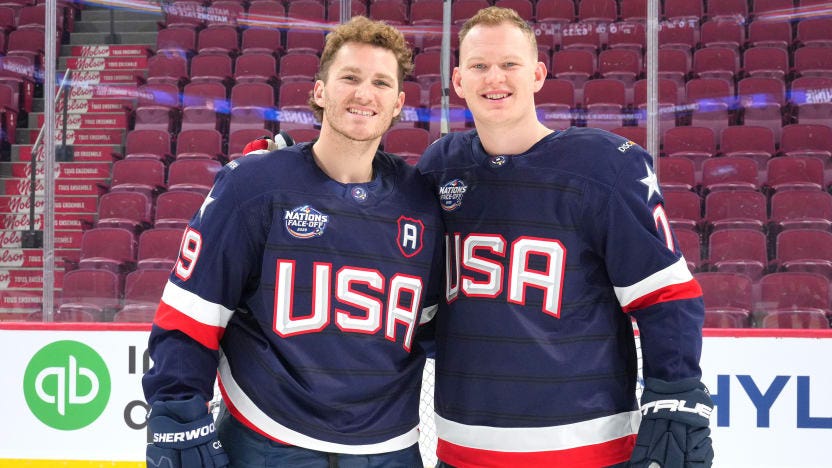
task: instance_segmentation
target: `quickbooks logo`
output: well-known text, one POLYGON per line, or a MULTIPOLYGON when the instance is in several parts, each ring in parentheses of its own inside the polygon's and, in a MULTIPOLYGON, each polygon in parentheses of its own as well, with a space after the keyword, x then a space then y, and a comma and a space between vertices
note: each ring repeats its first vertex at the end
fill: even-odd
POLYGON ((98 353, 85 344, 75 341, 65 340, 49 344, 35 354, 27 366, 24 376, 24 393, 27 404, 34 415, 43 423, 53 428, 63 430, 75 430, 89 425, 99 417, 105 408, 109 399, 111 387, 110 377, 106 364, 98 353))

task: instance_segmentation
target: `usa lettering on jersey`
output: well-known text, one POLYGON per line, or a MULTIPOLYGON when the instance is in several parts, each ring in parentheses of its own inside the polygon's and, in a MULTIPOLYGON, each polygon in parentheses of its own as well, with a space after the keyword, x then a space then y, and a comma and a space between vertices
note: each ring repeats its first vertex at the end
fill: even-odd
POLYGON ((446 298, 449 303, 455 300, 461 291, 466 297, 497 298, 507 289, 507 302, 517 304, 525 305, 527 288, 534 288, 542 290, 544 294, 542 312, 555 317, 559 317, 564 276, 566 252, 564 245, 555 239, 528 237, 518 237, 508 246, 504 238, 497 234, 470 234, 463 240, 458 233, 453 236, 453 244, 449 236, 445 235, 446 251, 446 298), (504 271, 503 264, 483 256, 485 252, 505 258, 507 246, 510 247, 508 272, 504 271), (545 259, 546 268, 542 270, 529 269, 529 259, 533 254, 545 259), (486 276, 485 280, 478 280, 462 272, 462 266, 468 271, 476 272, 486 276))
POLYGON ((345 332, 374 334, 382 328, 382 313, 385 318, 385 338, 391 341, 396 342, 396 324, 403 324, 406 328, 403 348, 410 352, 413 337, 418 320, 419 306, 424 288, 423 280, 419 277, 399 274, 387 279, 377 270, 344 266, 332 275, 332 263, 315 263, 313 268, 312 311, 303 317, 293 307, 295 292, 295 260, 277 260, 277 283, 274 296, 274 331, 283 338, 321 331, 330 324, 333 306, 330 301, 333 296, 337 301, 334 310, 336 327, 345 332), (367 289, 385 295, 385 282, 387 284, 385 301, 356 290, 356 285, 365 285, 367 289), (349 305, 363 312, 359 316, 340 308, 337 304, 349 305), (335 286, 333 295, 333 281, 335 286))
MULTIPOLYGON (((387 279, 379 270, 347 266, 341 267, 333 276, 331 263, 315 263, 313 267, 312 310, 303 315, 294 310, 296 260, 278 260, 276 264, 277 283, 274 295, 274 331, 283 338, 320 331, 330 324, 333 308, 332 300, 333 281, 335 285, 334 296, 337 301, 334 306, 335 324, 341 331, 374 334, 382 329, 382 313, 385 318, 385 338, 396 343, 396 324, 405 325, 404 350, 410 351, 415 330, 419 320, 419 309, 425 286, 422 278, 399 273, 387 279), (363 285, 368 289, 377 293, 377 298, 356 290, 357 285, 363 285), (360 314, 351 313, 339 307, 339 303, 360 310, 360 314), (381 299, 386 293, 386 300, 381 299)), ((189 279, 197 262, 203 245, 199 231, 188 227, 180 247, 180 255, 174 268, 175 275, 184 281, 189 279)), ((421 249, 421 234, 425 227, 419 222, 405 218, 400 218, 408 228, 399 230, 408 234, 402 237, 407 245, 421 249)))

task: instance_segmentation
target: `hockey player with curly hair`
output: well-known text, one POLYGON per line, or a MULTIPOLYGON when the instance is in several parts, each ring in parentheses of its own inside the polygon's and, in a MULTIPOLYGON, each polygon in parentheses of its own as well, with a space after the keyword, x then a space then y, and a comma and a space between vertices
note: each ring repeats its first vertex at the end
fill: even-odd
MULTIPOLYGON (((440 277, 430 274, 441 261, 441 217, 432 191, 415 169, 399 158, 378 149, 383 134, 400 113, 405 99, 401 83, 412 67, 411 53, 401 33, 387 25, 358 16, 328 34, 310 103, 322 125, 319 139, 263 154, 250 154, 229 163, 220 171, 206 200, 185 231, 178 259, 156 312, 149 343, 153 366, 143 379, 145 396, 152 409, 148 421, 152 441, 147 448, 147 466, 165 467, 280 466, 303 467, 421 467, 418 445, 418 408, 425 352, 415 338, 421 323, 428 321, 441 294, 440 277), (217 376, 223 405, 216 423, 206 409, 217 376)), ((257 146, 268 150, 268 141, 257 146)))

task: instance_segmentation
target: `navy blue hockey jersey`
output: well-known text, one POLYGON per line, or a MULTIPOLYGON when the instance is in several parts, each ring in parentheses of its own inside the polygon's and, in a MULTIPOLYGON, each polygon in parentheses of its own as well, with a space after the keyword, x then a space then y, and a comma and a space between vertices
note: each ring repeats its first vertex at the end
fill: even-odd
POLYGON ((628 460, 640 422, 636 397, 637 358, 631 317, 636 317, 641 332, 645 375, 671 380, 700 375, 701 328, 704 314, 701 292, 677 246, 664 211, 662 195, 648 154, 639 146, 607 131, 585 128, 572 128, 545 136, 524 154, 508 156, 486 154, 475 131, 450 134, 431 145, 419 163, 419 169, 430 179, 438 195, 446 227, 446 305, 440 305, 436 318, 436 386, 435 403, 440 459, 459 467, 604 467, 628 460))
POLYGON ((441 263, 441 216, 431 189, 417 171, 397 157, 379 151, 374 159, 374 180, 364 184, 341 184, 330 179, 315 165, 309 144, 301 144, 275 153, 247 156, 227 164, 219 173, 212 190, 186 230, 178 258, 158 308, 150 338, 150 351, 154 364, 143 380, 147 401, 182 399, 196 394, 210 400, 217 373, 222 395, 231 413, 250 428, 274 440, 321 451, 354 454, 391 452, 417 443, 418 407, 425 352, 414 338, 427 303, 435 305, 441 294, 440 275, 430 276, 435 263, 441 263))

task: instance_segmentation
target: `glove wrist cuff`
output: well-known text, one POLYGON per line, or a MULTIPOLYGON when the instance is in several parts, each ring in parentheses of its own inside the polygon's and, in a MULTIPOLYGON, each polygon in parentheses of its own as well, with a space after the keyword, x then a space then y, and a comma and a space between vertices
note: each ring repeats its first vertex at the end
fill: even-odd
POLYGON ((646 379, 644 393, 641 400, 642 405, 640 409, 643 418, 648 419, 657 418, 675 420, 694 427, 707 427, 714 405, 706 387, 697 379, 669 383, 656 379, 646 379))
POLYGON ((148 422, 153 444, 165 448, 184 449, 194 447, 208 442, 216 438, 216 430, 213 418, 210 414, 206 414, 205 416, 197 420, 187 423, 180 423, 166 416, 162 416, 152 417, 148 422))

